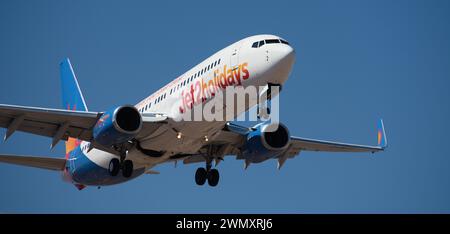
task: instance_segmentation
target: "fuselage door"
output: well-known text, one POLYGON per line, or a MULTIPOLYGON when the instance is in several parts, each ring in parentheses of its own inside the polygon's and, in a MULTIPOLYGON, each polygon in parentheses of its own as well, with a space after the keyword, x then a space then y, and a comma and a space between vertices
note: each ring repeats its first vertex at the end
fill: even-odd
POLYGON ((239 57, 238 52, 239 52, 238 48, 234 48, 232 51, 230 59, 230 64, 233 69, 235 67, 238 66, 239 62, 239 57))

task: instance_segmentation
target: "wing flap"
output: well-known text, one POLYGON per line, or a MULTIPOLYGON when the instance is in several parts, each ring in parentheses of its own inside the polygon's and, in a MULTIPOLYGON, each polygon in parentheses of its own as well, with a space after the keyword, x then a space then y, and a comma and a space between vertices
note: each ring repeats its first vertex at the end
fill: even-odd
POLYGON ((62 158, 39 157, 32 156, 14 155, 9 155, 1 154, 0 157, 0 162, 18 165, 38 168, 50 170, 63 171, 66 163, 66 160, 62 158))
POLYGON ((95 124, 100 113, 94 112, 87 112, 64 110, 59 109, 41 108, 21 106, 5 105, 1 104, 0 107, 0 127, 9 128, 16 118, 21 118, 23 119, 15 130, 21 131, 43 136, 52 137, 56 134, 60 126, 61 126, 68 122, 68 127, 66 133, 60 138, 66 141, 68 137, 73 137, 82 140, 91 140, 92 136, 92 128, 95 124))

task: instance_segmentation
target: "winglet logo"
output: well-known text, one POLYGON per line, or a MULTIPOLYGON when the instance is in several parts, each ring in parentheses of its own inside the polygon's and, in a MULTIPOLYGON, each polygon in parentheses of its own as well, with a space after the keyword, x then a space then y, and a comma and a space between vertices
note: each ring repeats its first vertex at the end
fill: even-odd
POLYGON ((380 119, 378 123, 377 132, 377 143, 379 147, 385 148, 387 145, 387 140, 385 135, 384 126, 382 119, 380 119))
POLYGON ((377 140, 377 144, 380 145, 381 145, 382 137, 382 133, 380 129, 378 131, 377 140))

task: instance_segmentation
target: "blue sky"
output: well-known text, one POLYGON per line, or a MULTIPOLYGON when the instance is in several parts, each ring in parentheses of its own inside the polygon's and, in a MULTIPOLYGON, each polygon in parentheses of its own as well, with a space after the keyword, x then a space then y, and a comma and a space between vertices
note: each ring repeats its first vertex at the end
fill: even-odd
MULTIPOLYGON (((137 102, 216 51, 238 40, 251 35, 265 33, 280 35, 288 40, 297 51, 297 60, 292 73, 281 94, 281 121, 287 125, 293 135, 366 144, 376 144, 376 122, 379 117, 384 117, 389 144, 387 151, 379 154, 342 154, 302 152, 300 156, 287 162, 281 171, 276 171, 276 160, 252 166, 244 172, 242 162, 229 158, 219 166, 221 181, 217 188, 195 186, 194 173, 198 165, 163 165, 156 167, 162 174, 144 176, 125 184, 98 189, 90 188, 80 191, 62 181, 59 173, 10 165, 0 164, 0 212, 53 213, 172 213, 222 212, 231 213, 378 213, 450 213, 450 161, 449 138, 450 36, 450 1, 399 1, 163 1, 0 1, 0 103, 58 108, 61 104, 58 64, 65 56, 70 57, 90 110, 102 111, 115 105, 137 102)), ((50 151, 51 139, 16 132, 6 143, 0 143, 0 153, 63 157, 63 143, 50 151)))

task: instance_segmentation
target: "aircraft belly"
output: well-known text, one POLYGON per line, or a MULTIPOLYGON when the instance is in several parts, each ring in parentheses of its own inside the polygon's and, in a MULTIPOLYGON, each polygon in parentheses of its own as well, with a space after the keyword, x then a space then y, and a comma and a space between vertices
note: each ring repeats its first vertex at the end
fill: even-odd
POLYGON ((205 136, 210 136, 222 129, 225 123, 226 122, 216 121, 209 122, 207 121, 191 121, 187 122, 181 123, 173 128, 177 130, 169 129, 157 137, 147 139, 144 141, 140 142, 142 148, 158 151, 170 152, 177 153, 195 153, 206 143, 205 136), (181 138, 177 138, 177 131, 182 132, 181 133, 181 138))

